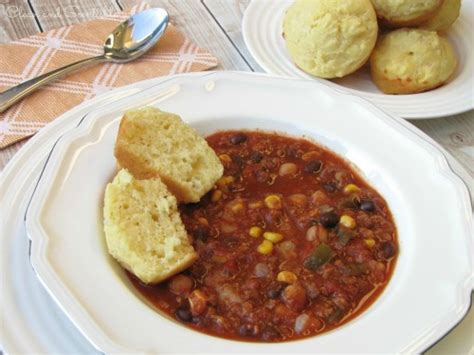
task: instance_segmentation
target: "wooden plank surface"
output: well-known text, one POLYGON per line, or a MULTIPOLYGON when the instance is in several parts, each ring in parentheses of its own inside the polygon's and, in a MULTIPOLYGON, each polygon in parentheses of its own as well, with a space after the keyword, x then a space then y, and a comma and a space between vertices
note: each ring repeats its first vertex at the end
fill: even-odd
POLYGON ((470 111, 465 113, 449 117, 427 120, 410 121, 416 126, 427 134, 452 154, 454 158, 461 162, 464 167, 474 179, 474 111, 470 111))
POLYGON ((34 34, 41 30, 38 23, 35 19, 35 15, 28 4, 27 0, 7 1, 0 1, 0 43, 4 43, 34 34))
POLYGON ((36 14, 39 22, 44 31, 96 18, 101 16, 110 15, 121 10, 116 1, 114 0, 102 0, 98 1, 90 0, 30 0, 31 7, 36 14))
MULTIPOLYGON (((221 29, 216 21, 199 0, 189 0, 185 1, 179 0, 149 0, 150 5, 164 7, 170 14, 171 21, 197 45, 212 52, 218 59, 220 64, 217 69, 250 71, 250 68, 246 62, 240 55, 238 51, 230 42, 225 34, 221 29)), ((117 0, 122 7, 129 7, 137 2, 134 0, 117 0)))
MULTIPOLYGON (((0 43, 5 43, 35 34, 41 30, 34 13, 26 0, 20 0, 16 1, 0 1, 0 43)), ((7 163, 14 155, 27 141, 23 141, 12 145, 0 151, 0 170, 1 172, 7 163)))
POLYGON ((236 49, 241 57, 242 56, 252 70, 258 72, 263 72, 263 70, 257 63, 250 54, 244 42, 241 29, 241 20, 244 12, 249 0, 203 0, 203 3, 206 8, 212 15, 219 25, 220 29, 225 33, 228 39, 236 49))

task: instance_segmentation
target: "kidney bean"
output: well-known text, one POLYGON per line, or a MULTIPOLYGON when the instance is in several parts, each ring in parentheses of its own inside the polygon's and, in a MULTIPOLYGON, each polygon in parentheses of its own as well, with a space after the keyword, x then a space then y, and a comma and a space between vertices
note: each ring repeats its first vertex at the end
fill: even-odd
POLYGON ((307 303, 307 296, 305 290, 300 284, 296 283, 291 285, 290 285, 285 288, 282 294, 282 298, 287 307, 295 312, 299 312, 304 309, 307 303))
POLYGON ((245 134, 241 133, 236 133, 238 134, 233 135, 230 140, 233 145, 237 145, 243 143, 247 141, 247 137, 245 134))
POLYGON ((168 286, 169 291, 174 294, 180 296, 187 296, 193 287, 194 286, 194 282, 189 276, 185 276, 185 275, 180 274, 175 276, 169 281, 168 286))
POLYGON ((391 241, 388 241, 380 243, 380 249, 382 253, 382 255, 385 259, 389 259, 395 255, 396 251, 395 245, 391 241))
POLYGON ((253 151, 250 155, 250 160, 255 163, 259 163, 263 158, 263 154, 257 151, 253 151))
POLYGON ((304 171, 308 173, 316 173, 320 171, 322 167, 322 162, 318 160, 312 160, 308 162, 307 162, 304 168, 304 171))

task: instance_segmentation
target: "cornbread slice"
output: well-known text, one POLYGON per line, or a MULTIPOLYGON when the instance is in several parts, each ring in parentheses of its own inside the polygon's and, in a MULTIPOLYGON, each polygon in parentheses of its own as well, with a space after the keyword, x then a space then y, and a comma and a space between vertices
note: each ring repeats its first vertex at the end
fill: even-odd
POLYGON ((127 111, 122 119, 117 137, 115 149, 115 155, 120 166, 127 169, 137 178, 141 179, 159 176, 177 198, 179 202, 196 202, 213 187, 215 183, 223 174, 223 167, 218 157, 203 138, 192 128, 184 123, 179 116, 171 113, 163 112, 158 109, 149 107, 127 111))
POLYGON ((143 282, 149 284, 155 284, 189 267, 197 258, 197 254, 190 243, 185 229, 178 212, 176 199, 168 190, 158 177, 145 180, 139 180, 135 178, 125 169, 121 169, 112 181, 106 188, 104 202, 104 230, 109 253, 125 268, 134 274, 143 282))

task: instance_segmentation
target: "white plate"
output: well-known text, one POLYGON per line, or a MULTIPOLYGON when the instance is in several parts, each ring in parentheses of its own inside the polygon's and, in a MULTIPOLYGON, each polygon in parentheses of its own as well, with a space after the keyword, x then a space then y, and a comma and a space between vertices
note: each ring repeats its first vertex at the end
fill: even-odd
POLYGON ((371 80, 369 69, 365 66, 357 72, 344 78, 335 80, 327 80, 315 77, 305 73, 294 65, 287 51, 282 35, 282 22, 285 11, 292 4, 293 0, 252 0, 245 12, 242 25, 243 37, 250 52, 259 65, 269 73, 297 78, 311 79, 362 96, 390 112, 405 118, 414 119, 422 119, 447 116, 474 109, 474 0, 463 0, 460 17, 447 33, 458 54, 459 66, 452 80, 444 86, 424 93, 408 95, 387 95, 378 90, 371 80))
POLYGON ((103 107, 89 114, 78 128, 64 135, 53 150, 33 198, 26 218, 28 231, 32 239, 31 260, 42 282, 79 329, 100 350, 106 352, 126 351, 177 352, 277 352, 293 353, 317 349, 322 352, 417 352, 425 349, 451 329, 467 311, 473 279, 472 268, 472 213, 466 186, 451 170, 443 154, 400 119, 390 117, 364 100, 309 82, 238 73, 214 73, 200 76, 194 75, 178 76, 162 84, 103 107), (122 271, 107 254, 102 235, 101 214, 102 192, 115 170, 113 147, 119 120, 125 108, 146 105, 158 105, 163 109, 179 113, 204 135, 217 129, 267 127, 297 135, 306 134, 353 162, 364 172, 365 176, 387 199, 398 227, 401 252, 394 275, 385 292, 369 310, 355 320, 336 330, 320 336, 290 343, 264 344, 237 342, 211 337, 192 331, 153 311, 135 292, 122 271))

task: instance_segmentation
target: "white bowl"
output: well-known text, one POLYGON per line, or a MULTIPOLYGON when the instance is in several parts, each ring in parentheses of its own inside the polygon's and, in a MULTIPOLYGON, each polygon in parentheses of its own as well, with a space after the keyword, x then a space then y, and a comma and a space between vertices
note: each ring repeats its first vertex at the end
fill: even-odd
POLYGON ((452 171, 440 151, 408 128, 403 120, 389 116, 365 100, 312 82, 277 78, 251 74, 222 72, 199 76, 177 76, 163 83, 105 106, 87 115, 78 127, 63 136, 52 151, 34 194, 26 216, 26 227, 31 240, 31 261, 42 283, 78 328, 97 349, 104 352, 241 352, 280 352, 293 353, 306 351, 375 353, 416 352, 424 350, 451 329, 467 312, 472 284, 473 232, 470 201, 466 187, 452 171), (152 105, 181 115, 183 119, 204 135, 223 129, 242 128, 275 130, 313 139, 354 163, 366 178, 387 200, 398 228, 400 253, 395 272, 385 291, 370 308, 354 320, 335 330, 316 337, 285 343, 253 343, 232 341, 206 335, 189 329, 156 311, 136 292, 123 271, 107 253, 102 230, 102 201, 104 188, 116 170, 113 149, 119 122, 124 110, 145 105, 152 105))

